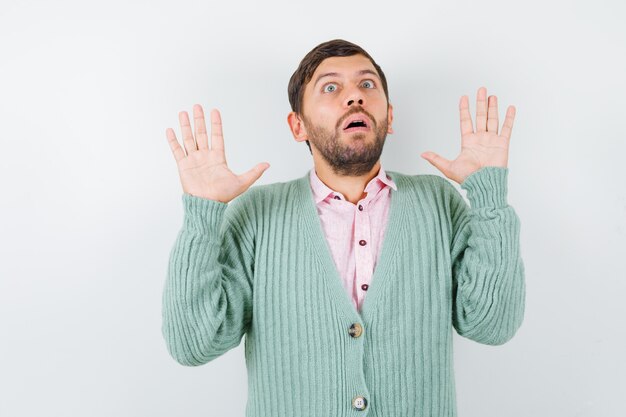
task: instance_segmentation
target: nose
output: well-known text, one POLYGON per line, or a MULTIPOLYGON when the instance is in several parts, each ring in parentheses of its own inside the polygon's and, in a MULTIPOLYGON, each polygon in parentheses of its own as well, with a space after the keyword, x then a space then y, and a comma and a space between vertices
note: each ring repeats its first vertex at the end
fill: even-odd
POLYGON ((347 92, 346 90, 346 95, 345 102, 347 106, 348 108, 356 103, 357 103, 362 106, 364 105, 364 100, 362 91, 357 87, 358 88, 349 88, 347 92))

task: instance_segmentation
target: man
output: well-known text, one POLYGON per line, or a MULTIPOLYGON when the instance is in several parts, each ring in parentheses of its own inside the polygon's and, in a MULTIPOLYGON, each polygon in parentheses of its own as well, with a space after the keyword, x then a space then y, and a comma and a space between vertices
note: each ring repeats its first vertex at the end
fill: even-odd
POLYGON ((471 207, 448 181, 438 175, 408 175, 382 169, 380 156, 387 133, 392 133, 393 112, 383 71, 365 50, 347 41, 335 40, 320 44, 305 56, 287 87, 292 110, 287 120, 295 140, 308 142, 315 166, 306 175, 288 182, 251 186, 270 165, 265 162, 238 176, 227 168, 219 111, 211 111, 211 149, 201 106, 194 106, 195 140, 186 112, 179 114, 185 150, 181 148, 171 128, 166 134, 179 169, 183 189, 184 223, 172 250, 163 297, 163 332, 170 354, 183 366, 205 364, 238 345, 246 333, 245 355, 248 372, 247 416, 340 416, 368 414, 387 417, 456 415, 455 389, 452 359, 452 327, 462 336, 487 345, 501 345, 512 338, 523 322, 525 298, 524 270, 519 248, 519 218, 506 201, 507 156, 515 109, 510 105, 500 134, 496 96, 486 97, 486 88, 478 89, 475 129, 472 124, 466 95, 460 101, 462 153, 452 162, 429 151, 421 155, 467 192, 471 207))

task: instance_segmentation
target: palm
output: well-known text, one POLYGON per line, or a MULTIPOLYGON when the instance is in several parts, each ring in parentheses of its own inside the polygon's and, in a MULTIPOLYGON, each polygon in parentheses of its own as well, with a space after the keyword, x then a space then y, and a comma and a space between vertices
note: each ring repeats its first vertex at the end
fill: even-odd
POLYGON ((199 150, 190 153, 178 163, 178 167, 181 183, 185 192, 192 195, 201 195, 203 190, 208 190, 214 182, 213 191, 221 195, 233 195, 243 186, 238 177, 228 167, 226 163, 224 153, 217 150, 199 150))
POLYGON ((490 96, 487 104, 486 89, 482 87, 478 90, 477 99, 476 122, 476 131, 474 131, 470 114, 467 95, 462 97, 459 105, 461 133, 461 152, 455 160, 450 161, 432 152, 426 152, 421 155, 449 178, 460 184, 470 175, 483 167, 489 166, 502 167, 507 167, 510 138, 515 112, 515 106, 509 106, 501 132, 498 134, 498 121, 497 96, 490 96))

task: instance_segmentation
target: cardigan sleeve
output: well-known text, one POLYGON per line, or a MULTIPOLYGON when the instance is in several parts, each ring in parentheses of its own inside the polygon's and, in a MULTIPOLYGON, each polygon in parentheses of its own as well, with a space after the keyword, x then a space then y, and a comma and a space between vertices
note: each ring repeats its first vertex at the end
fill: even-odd
POLYGON ((250 231, 250 222, 242 201, 243 195, 228 203, 201 198, 184 193, 182 197, 184 209, 184 221, 170 254, 166 280, 162 300, 162 333, 171 357, 184 366, 196 366, 205 364, 240 344, 242 336, 246 332, 252 318, 253 237, 250 231))
POLYGON ((513 208, 507 204, 507 186, 508 168, 484 167, 466 178, 460 187, 466 191, 470 206, 465 201, 459 192, 446 181, 452 189, 450 207, 452 226, 451 260, 452 268, 453 325, 459 335, 485 345, 500 345, 510 340, 522 324, 525 306, 525 286, 524 267, 520 252, 520 221, 513 208))

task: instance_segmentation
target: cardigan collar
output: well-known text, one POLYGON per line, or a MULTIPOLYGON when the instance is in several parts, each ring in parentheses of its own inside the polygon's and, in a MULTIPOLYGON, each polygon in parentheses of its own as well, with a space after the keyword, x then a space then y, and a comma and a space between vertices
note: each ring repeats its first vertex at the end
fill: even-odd
MULTIPOLYGON (((310 176, 310 184, 313 191, 315 203, 318 204, 327 198, 331 197, 335 194, 340 195, 345 201, 345 197, 340 193, 335 191, 326 185, 319 177, 316 172, 315 167, 314 167, 309 170, 310 176)), ((382 189, 387 186, 391 187, 395 190, 397 190, 397 186, 391 177, 387 175, 381 164, 380 168, 377 175, 369 181, 364 190, 365 193, 368 193, 368 198, 374 196, 382 189)))

